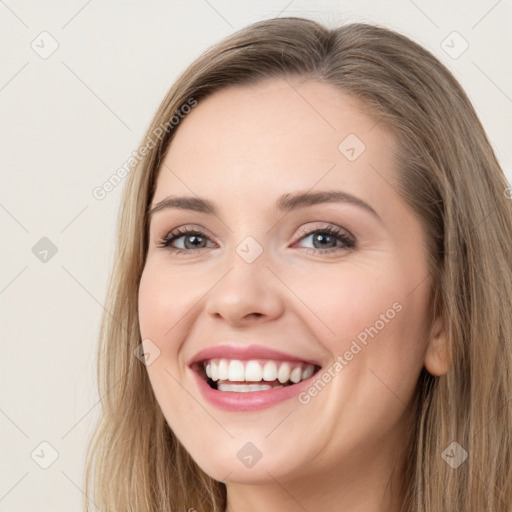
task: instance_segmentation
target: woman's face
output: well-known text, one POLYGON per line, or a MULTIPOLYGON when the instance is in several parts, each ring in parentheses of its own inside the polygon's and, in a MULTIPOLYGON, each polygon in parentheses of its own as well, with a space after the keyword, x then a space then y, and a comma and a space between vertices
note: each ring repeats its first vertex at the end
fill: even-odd
POLYGON ((399 194, 393 157, 394 138, 386 128, 362 112, 360 103, 329 85, 305 80, 273 80, 262 85, 224 89, 201 101, 181 123, 160 170, 152 206, 160 205, 151 216, 148 254, 140 284, 139 299, 140 326, 144 349, 152 355, 146 368, 157 400, 170 427, 200 467, 215 479, 233 483, 313 482, 333 470, 338 475, 389 475, 391 457, 399 452, 408 434, 409 405, 428 348, 428 304, 430 283, 422 228, 418 220, 399 194), (208 375, 217 379, 215 390, 208 385, 202 368, 209 363, 208 375), (166 248, 160 242, 179 227, 180 231, 166 248), (271 388, 250 388, 242 380, 271 388), (171 205, 163 200, 187 197, 171 205))

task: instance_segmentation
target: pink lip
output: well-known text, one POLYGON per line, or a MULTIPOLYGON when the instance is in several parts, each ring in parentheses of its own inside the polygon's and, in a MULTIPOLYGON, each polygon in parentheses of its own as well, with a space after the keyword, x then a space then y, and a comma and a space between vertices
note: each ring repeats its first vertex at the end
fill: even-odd
POLYGON ((260 359, 267 359, 279 361, 298 362, 305 362, 321 368, 321 364, 317 361, 301 358, 284 352, 256 345, 245 346, 217 345, 205 349, 196 354, 189 363, 189 367, 197 383, 202 396, 211 404, 220 409, 233 412, 248 411, 255 411, 267 408, 297 396, 300 392, 308 387, 316 376, 316 371, 312 376, 297 384, 269 390, 243 393, 222 391, 211 388, 199 368, 199 363, 206 360, 219 358, 243 360, 260 359))
POLYGON ((295 397, 310 386, 316 377, 316 373, 307 379, 296 384, 280 388, 270 390, 250 392, 245 393, 221 391, 211 388, 202 375, 198 371, 190 370, 193 374, 201 393, 205 400, 214 406, 222 410, 233 412, 250 412, 268 408, 284 401, 295 397))
POLYGON ((222 345, 217 345, 205 349, 196 354, 193 359, 189 362, 189 367, 202 361, 217 358, 233 359, 240 360, 263 359, 268 359, 280 361, 299 362, 307 362, 305 363, 321 366, 319 362, 302 358, 273 349, 256 345, 244 346, 222 345))

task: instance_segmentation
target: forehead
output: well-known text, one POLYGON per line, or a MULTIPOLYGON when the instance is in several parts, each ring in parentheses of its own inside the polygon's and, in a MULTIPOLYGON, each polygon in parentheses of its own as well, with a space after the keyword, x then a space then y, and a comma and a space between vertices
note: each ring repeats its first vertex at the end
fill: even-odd
POLYGON ((286 193, 292 189, 309 189, 317 185, 322 188, 347 186, 352 193, 365 195, 371 201, 372 190, 361 190, 371 185, 382 188, 383 178, 378 178, 375 169, 385 176, 394 173, 393 150, 394 142, 392 134, 366 113, 365 105, 358 100, 328 84, 310 80, 286 78, 273 80, 254 86, 240 86, 225 88, 200 101, 181 122, 165 158, 158 180, 155 201, 163 197, 171 191, 204 194, 210 189, 219 193, 226 190, 250 191, 261 198, 267 197, 271 189, 286 193))

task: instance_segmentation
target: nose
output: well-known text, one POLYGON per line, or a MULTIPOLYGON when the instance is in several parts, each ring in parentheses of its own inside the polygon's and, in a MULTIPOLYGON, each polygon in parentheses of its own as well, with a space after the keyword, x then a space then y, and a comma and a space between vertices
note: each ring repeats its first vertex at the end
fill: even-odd
POLYGON ((264 260, 247 263, 237 256, 228 272, 217 282, 206 296, 205 312, 216 319, 222 319, 233 326, 238 327, 265 322, 279 318, 283 314, 284 308, 283 285, 267 267, 264 260))

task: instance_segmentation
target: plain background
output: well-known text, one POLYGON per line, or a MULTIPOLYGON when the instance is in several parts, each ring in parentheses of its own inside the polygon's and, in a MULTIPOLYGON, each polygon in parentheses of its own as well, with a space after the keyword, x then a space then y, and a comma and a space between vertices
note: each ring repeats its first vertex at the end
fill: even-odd
POLYGON ((179 73, 209 46, 247 24, 265 18, 294 15, 317 19, 330 25, 365 20, 395 29, 426 47, 451 69, 471 98, 510 182, 512 153, 510 126, 512 109, 511 0, 483 0, 478 2, 409 0, 281 1, 236 2, 227 0, 157 1, 109 1, 89 0, 36 2, 8 0, 0 1, 1 66, 0 71, 1 175, 0 198, 0 223, 2 230, 0 289, 2 356, 0 408, 1 449, 0 512, 81 511, 85 447, 101 408, 95 382, 97 338, 109 273, 112 267, 116 220, 122 188, 121 184, 100 201, 91 192, 123 165, 137 147, 161 99, 179 73))

